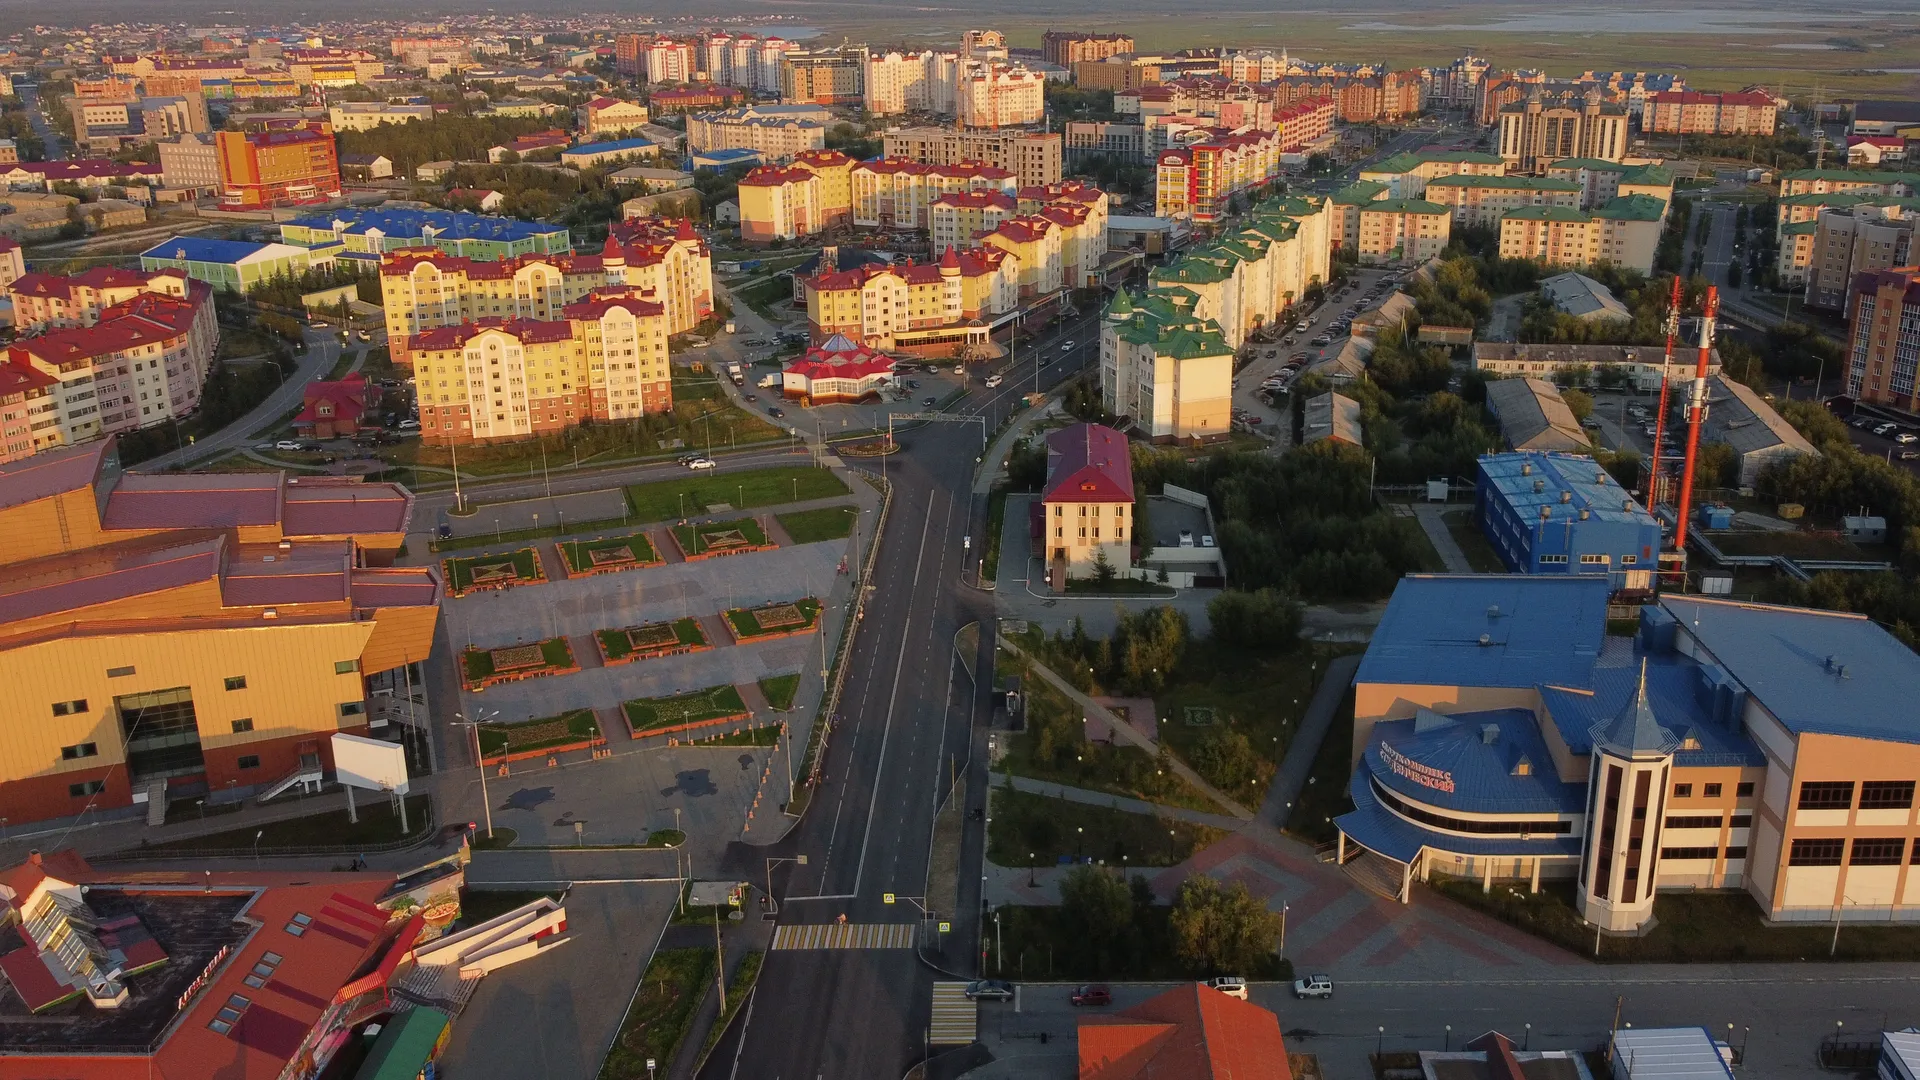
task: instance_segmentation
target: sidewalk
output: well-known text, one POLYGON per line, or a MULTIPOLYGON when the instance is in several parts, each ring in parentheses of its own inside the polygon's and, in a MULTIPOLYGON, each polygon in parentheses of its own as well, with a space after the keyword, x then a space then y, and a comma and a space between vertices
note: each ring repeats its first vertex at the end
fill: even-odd
POLYGON ((994 790, 1003 790, 1009 780, 1016 791, 1087 805, 1110 808, 1126 812, 1168 818, 1229 830, 1237 830, 1243 823, 1240 819, 1226 815, 1215 814, 1098 791, 1001 773, 990 773, 990 780, 994 790))
POLYGON ((1326 669, 1270 786, 1259 817, 1276 829, 1284 829, 1293 805, 1300 797, 1345 691, 1352 681, 1361 658, 1358 654, 1334 658, 1326 669))
MULTIPOLYGON (((698 1007, 689 1023, 678 1051, 669 1068, 661 1074, 673 1080, 693 1080, 701 1053, 721 1010, 720 998, 710 982, 698 1007)), ((737 924, 723 924, 723 958, 726 966, 725 979, 731 995, 733 980, 748 952, 758 950, 764 954, 771 944, 774 924, 760 919, 757 904, 750 903, 746 909, 746 920, 737 924)), ((660 943, 660 948, 713 947, 713 938, 711 926, 686 925, 676 926, 669 925, 660 943)), ((735 1023, 745 1005, 729 1001, 735 1008, 735 1023)))
POLYGON ((1436 550, 1449 573, 1474 574, 1471 564, 1458 544, 1451 535, 1440 506, 1429 503, 1416 503, 1413 507, 1414 515, 1436 550))

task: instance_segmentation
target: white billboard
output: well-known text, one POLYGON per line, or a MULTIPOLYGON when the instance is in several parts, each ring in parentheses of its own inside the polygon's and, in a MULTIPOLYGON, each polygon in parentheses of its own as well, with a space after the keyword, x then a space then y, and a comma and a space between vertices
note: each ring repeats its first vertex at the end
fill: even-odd
POLYGON ((331 736, 336 778, 340 784, 371 790, 388 791, 403 795, 408 792, 407 771, 404 748, 398 744, 345 733, 336 733, 331 736))

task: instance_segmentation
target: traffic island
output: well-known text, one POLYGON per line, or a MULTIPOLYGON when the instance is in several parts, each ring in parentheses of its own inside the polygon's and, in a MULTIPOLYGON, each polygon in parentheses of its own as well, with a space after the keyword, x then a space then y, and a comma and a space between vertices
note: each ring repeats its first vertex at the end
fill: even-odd
POLYGON ((586 540, 561 541, 556 544, 569 577, 573 578, 645 568, 663 565, 665 561, 656 550, 650 539, 643 532, 586 540))
POLYGON ((692 1021, 694 1011, 705 996, 714 971, 714 950, 705 946, 657 951, 643 974, 616 1039, 600 1069, 600 1080, 647 1080, 654 1071, 648 1068, 648 1062, 672 1063, 692 1021))
POLYGON ((596 631, 594 638, 604 664, 611 666, 652 658, 711 650, 713 646, 695 618, 686 617, 674 621, 644 624, 639 626, 596 631))
POLYGON ((547 578, 537 551, 530 547, 502 554, 447 558, 443 561, 446 595, 456 598, 482 591, 498 590, 545 582, 547 578))
POLYGON ((495 765, 576 750, 593 749, 606 744, 593 710, 582 708, 557 715, 515 723, 489 723, 476 728, 484 765, 495 765))
POLYGON ((622 703, 622 713, 634 738, 681 733, 750 719, 751 715, 738 689, 730 683, 667 697, 634 699, 622 703))
POLYGON ((465 688, 471 692, 480 692, 490 686, 544 676, 572 673, 580 669, 565 637, 555 637, 531 644, 486 649, 469 647, 462 654, 462 671, 465 688))
POLYGON ((723 623, 736 644, 810 634, 817 630, 821 607, 818 599, 807 597, 791 602, 771 604, 751 609, 739 608, 729 609, 723 613, 723 623))
POLYGON ((777 545, 771 542, 758 522, 750 518, 698 525, 686 524, 675 525, 668 531, 684 560, 688 562, 776 549, 777 545))

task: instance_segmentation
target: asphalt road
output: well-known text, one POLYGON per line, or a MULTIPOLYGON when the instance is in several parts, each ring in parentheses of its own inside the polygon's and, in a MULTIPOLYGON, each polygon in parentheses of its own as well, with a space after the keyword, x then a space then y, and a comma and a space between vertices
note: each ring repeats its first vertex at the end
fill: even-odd
POLYGON ((37 84, 23 83, 17 85, 16 90, 21 98, 31 126, 44 142, 46 160, 52 161, 65 159, 64 140, 52 127, 39 101, 37 84))
MULTIPOLYGON (((296 371, 259 405, 244 416, 216 432, 189 445, 139 463, 134 469, 141 472, 159 472, 169 468, 186 467, 218 457, 250 445, 258 434, 301 403, 306 385, 329 374, 340 356, 341 346, 335 330, 308 330, 304 332, 308 349, 298 358, 296 371)), ((364 350, 373 346, 357 342, 354 347, 364 350)))
MULTIPOLYGON (((984 511, 969 491, 981 436, 973 425, 932 423, 901 435, 902 452, 887 461, 895 495, 864 618, 856 631, 851 669, 825 759, 823 783, 802 823, 775 848, 732 848, 726 870, 760 879, 768 858, 807 854, 809 865, 779 864, 772 877, 783 901, 780 923, 820 924, 844 914, 853 923, 917 923, 928 885, 928 855, 934 811, 956 772, 969 776, 969 803, 985 805, 985 759, 974 756, 990 704, 956 662, 954 636, 965 623, 992 619, 991 597, 960 584, 965 536, 979 534, 984 511)), ((897 1077, 922 1056, 933 970, 909 951, 771 951, 760 978, 752 1014, 709 1061, 705 1078, 897 1077)), ((1098 354, 1095 313, 1020 344, 1004 385, 990 390, 979 384, 951 410, 958 415, 983 415, 991 431, 1031 386, 1030 365, 1041 362, 1041 384, 1048 389, 1098 354)), ((961 857, 959 912, 978 911, 982 826, 969 820, 961 857)), ((972 971, 978 921, 941 911, 954 924, 939 961, 953 971, 972 971)), ((991 647, 991 632, 980 640, 981 656, 991 647)))

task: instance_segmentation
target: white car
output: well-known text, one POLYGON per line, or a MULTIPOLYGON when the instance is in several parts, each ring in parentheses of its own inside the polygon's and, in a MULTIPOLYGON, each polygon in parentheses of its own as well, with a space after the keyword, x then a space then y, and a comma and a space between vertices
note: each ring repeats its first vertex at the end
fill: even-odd
POLYGON ((1063 353, 1069 352, 1074 349, 1076 342, 1069 340, 1062 344, 1061 349, 1063 353))
POLYGON ((986 388, 996 388, 1004 383, 1004 377, 999 374, 995 374, 988 377, 985 381, 986 388))
POLYGON ((709 458, 703 457, 697 457, 687 462, 687 467, 691 470, 706 470, 716 468, 716 463, 709 458))
POLYGON ((1226 995, 1244 1001, 1248 999, 1248 985, 1243 977, 1223 976, 1208 980, 1207 986, 1226 995))
POLYGON ((1907 432, 1903 432, 1893 437, 1895 442, 1903 445, 1913 443, 1920 440, 1920 436, 1907 432))
POLYGON ((289 451, 294 452, 301 451, 305 449, 304 445, 298 441, 294 440, 279 440, 273 444, 273 448, 278 451, 289 451))
POLYGON ((1334 990, 1333 980, 1327 974, 1315 974, 1294 981, 1293 991, 1296 998, 1332 998, 1334 990))
POLYGON ((964 364, 957 364, 953 369, 953 375, 964 377, 966 374, 966 369, 964 364))

